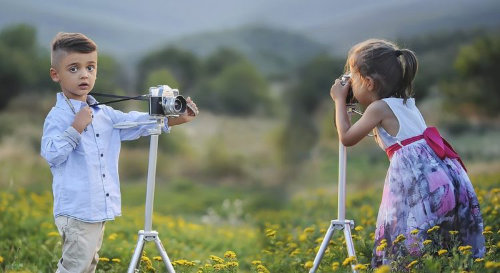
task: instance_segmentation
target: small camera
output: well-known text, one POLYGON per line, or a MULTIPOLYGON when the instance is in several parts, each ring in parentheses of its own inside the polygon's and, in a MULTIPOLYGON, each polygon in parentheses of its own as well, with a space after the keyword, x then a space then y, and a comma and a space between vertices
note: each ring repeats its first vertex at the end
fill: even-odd
MULTIPOLYGON (((354 96, 353 94, 352 87, 350 87, 347 94, 346 99, 346 104, 354 104, 358 102, 354 96)), ((345 74, 341 76, 341 84, 343 87, 346 83, 347 84, 351 77, 351 76, 350 72, 349 74, 345 74)))
POLYGON ((149 88, 149 115, 154 116, 178 116, 186 111, 187 103, 184 97, 180 95, 178 89, 173 89, 167 85, 157 85, 159 86, 149 88))

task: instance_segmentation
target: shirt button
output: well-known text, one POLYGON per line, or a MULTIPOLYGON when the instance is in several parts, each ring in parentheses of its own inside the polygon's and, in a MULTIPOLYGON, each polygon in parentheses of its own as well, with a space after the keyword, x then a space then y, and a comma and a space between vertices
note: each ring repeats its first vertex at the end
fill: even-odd
POLYGON ((102 152, 100 156, 103 157, 103 153, 102 152))
POLYGON ((109 197, 109 193, 106 193, 106 196, 109 197))
POLYGON ((104 177, 105 177, 105 174, 101 175, 104 177))
POLYGON ((97 132, 96 137, 99 137, 99 134, 97 132))

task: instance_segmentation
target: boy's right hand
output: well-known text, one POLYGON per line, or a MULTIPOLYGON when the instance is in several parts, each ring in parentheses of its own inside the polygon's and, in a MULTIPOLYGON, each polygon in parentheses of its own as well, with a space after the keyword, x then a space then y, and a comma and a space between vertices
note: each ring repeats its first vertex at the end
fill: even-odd
POLYGON ((80 110, 75 116, 74 122, 73 122, 72 126, 80 133, 82 133, 87 126, 92 122, 93 114, 91 108, 88 106, 86 106, 80 110))

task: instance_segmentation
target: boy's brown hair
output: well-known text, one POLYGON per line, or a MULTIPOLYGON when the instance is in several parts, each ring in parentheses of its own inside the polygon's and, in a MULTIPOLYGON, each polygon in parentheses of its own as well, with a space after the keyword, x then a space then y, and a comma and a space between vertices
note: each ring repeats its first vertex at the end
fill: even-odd
POLYGON ((75 52, 82 53, 89 53, 93 52, 97 50, 97 46, 95 42, 83 34, 79 33, 71 33, 59 32, 55 37, 52 42, 51 53, 51 66, 55 65, 57 57, 57 52, 63 51, 67 53, 75 52))

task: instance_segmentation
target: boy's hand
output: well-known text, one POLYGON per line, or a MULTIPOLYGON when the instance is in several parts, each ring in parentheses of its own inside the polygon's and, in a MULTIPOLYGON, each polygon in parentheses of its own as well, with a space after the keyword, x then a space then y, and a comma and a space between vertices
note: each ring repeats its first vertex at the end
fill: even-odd
POLYGON ((349 80, 344 86, 343 84, 342 86, 341 81, 340 79, 336 79, 334 84, 332 86, 330 92, 331 99, 335 101, 340 100, 344 102, 345 102, 347 95, 349 89, 351 84, 349 80))
POLYGON ((87 126, 92 122, 93 114, 91 108, 88 106, 86 106, 80 110, 76 115, 74 121, 72 125, 79 133, 82 133, 87 126))
POLYGON ((187 108, 186 112, 178 117, 168 119, 168 125, 171 126, 182 124, 188 122, 192 120, 198 115, 199 111, 196 104, 195 104, 189 96, 186 100, 187 104, 187 108))

